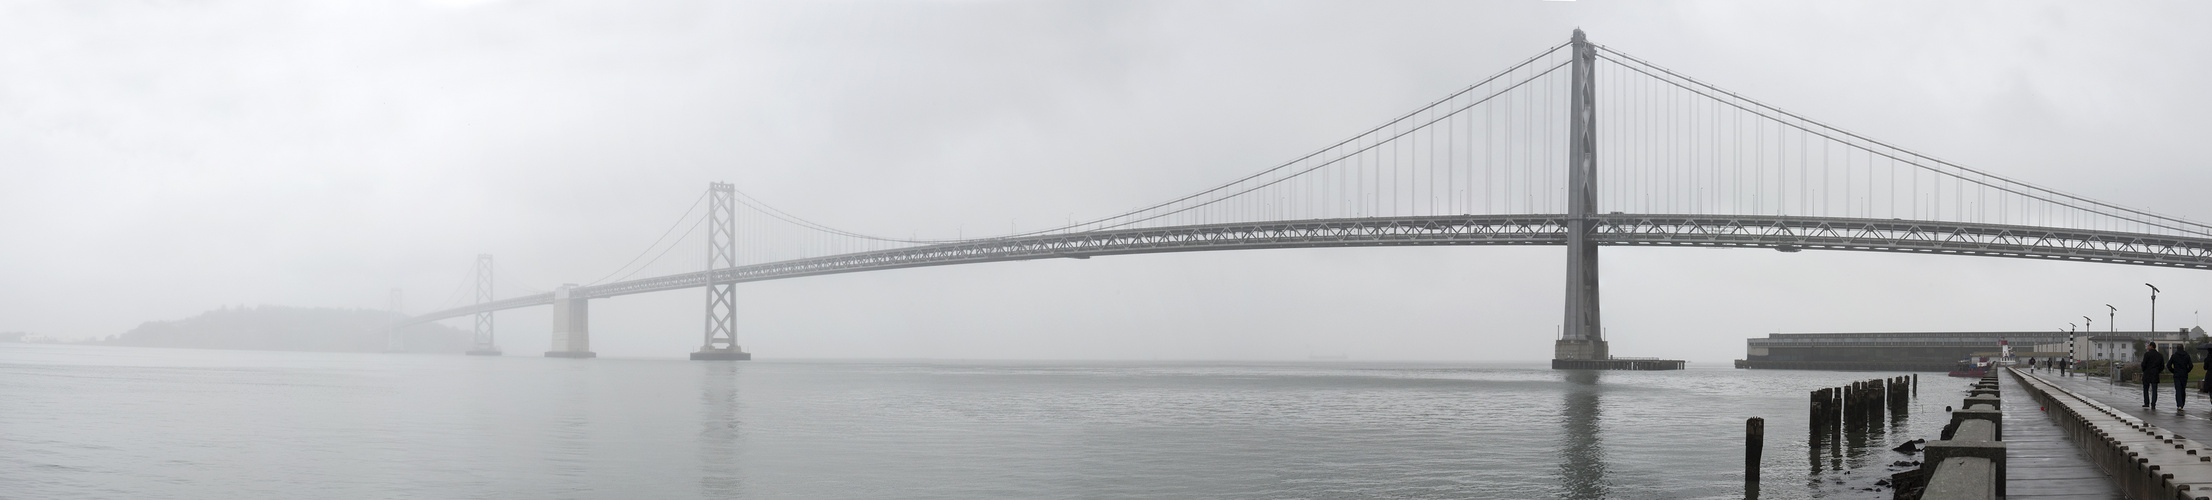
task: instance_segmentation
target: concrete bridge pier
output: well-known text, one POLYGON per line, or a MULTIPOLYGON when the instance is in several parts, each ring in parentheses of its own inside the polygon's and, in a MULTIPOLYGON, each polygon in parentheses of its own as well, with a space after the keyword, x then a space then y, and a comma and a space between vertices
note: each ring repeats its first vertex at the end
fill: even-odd
POLYGON ((589 343, 587 298, 571 295, 577 284, 563 284, 554 291, 553 309, 554 313, 551 349, 545 353, 545 357, 570 358, 593 358, 597 355, 590 350, 589 343))
POLYGON ((1605 360, 1611 358, 1608 343, 1603 340, 1579 339, 1560 339, 1555 342, 1555 360, 1605 360))

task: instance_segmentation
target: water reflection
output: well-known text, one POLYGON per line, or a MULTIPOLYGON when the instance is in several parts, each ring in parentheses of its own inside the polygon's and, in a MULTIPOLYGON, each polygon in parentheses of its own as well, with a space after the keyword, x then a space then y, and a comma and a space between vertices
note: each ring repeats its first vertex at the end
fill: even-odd
POLYGON ((595 441, 595 428, 592 424, 594 393, 585 389, 594 374, 593 366, 582 363, 568 363, 560 367, 559 382, 548 386, 557 392, 553 396, 550 426, 547 430, 547 451, 544 455, 549 470, 547 475, 549 487, 557 491, 589 491, 591 481, 589 477, 595 441))
POLYGON ((733 498, 741 496, 742 486, 739 476, 738 443, 741 425, 738 415, 740 407, 738 396, 738 365, 730 362, 701 363, 703 379, 701 383, 699 447, 699 476, 701 496, 705 498, 733 498))
POLYGON ((1605 459, 1601 444, 1599 424, 1600 412, 1601 371, 1591 370, 1563 370, 1567 384, 1562 414, 1564 430, 1560 451, 1562 461, 1560 465, 1561 480, 1565 490, 1565 499, 1601 499, 1608 496, 1604 477, 1605 459))

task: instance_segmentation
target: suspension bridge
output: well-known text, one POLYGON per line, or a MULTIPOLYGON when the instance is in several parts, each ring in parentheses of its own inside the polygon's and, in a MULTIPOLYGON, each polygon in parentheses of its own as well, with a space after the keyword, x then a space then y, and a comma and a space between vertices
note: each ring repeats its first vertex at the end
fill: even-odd
POLYGON ((2073 194, 1943 160, 1809 119, 1588 40, 1579 29, 1568 42, 1550 47, 1488 78, 1307 155, 1181 197, 1109 216, 1038 230, 978 238, 895 238, 843 230, 782 211, 725 183, 713 183, 694 208, 707 207, 691 228, 705 227, 706 267, 695 272, 558 287, 550 292, 493 298, 490 256, 478 258, 476 303, 411 317, 399 326, 476 316, 472 354, 497 354, 491 312, 552 304, 554 329, 549 357, 590 357, 588 300, 690 288, 706 288, 704 341, 692 360, 749 360, 736 341, 736 283, 929 266, 1150 253, 1285 248, 1445 245, 1554 245, 1567 247, 1566 290, 1554 368, 1650 368, 1652 363, 1612 357, 1600 321, 1598 248, 1621 245, 1865 251, 2039 259, 2212 269, 2212 227, 2073 194))

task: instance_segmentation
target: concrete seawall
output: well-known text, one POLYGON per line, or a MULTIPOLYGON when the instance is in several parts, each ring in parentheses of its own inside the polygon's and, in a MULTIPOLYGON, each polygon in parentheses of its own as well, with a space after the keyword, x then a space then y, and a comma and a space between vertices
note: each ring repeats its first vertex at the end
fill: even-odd
POLYGON ((1922 469, 1898 474, 1893 479, 1900 483, 1926 481, 1919 498, 1923 500, 1992 500, 2006 495, 2006 447, 2003 441, 2002 408, 1999 400, 1998 377, 1992 373, 1976 381, 1958 410, 1951 412, 1951 422, 1944 427, 1940 440, 1927 443, 1922 469))
POLYGON ((1920 372, 1948 372, 1956 367, 1956 361, 1938 362, 1854 361, 1777 361, 1755 360, 1733 360, 1734 367, 1741 369, 1817 370, 1828 371, 1897 371, 1920 372))

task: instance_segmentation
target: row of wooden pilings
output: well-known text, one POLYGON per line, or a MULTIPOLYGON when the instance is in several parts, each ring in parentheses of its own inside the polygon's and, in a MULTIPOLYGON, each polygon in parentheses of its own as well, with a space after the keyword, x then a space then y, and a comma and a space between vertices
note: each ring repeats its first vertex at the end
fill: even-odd
POLYGON ((1918 375, 1912 375, 1855 382, 1842 387, 1827 388, 1811 391, 1809 427, 1814 434, 1839 432, 1847 428, 1859 429, 1882 423, 1885 415, 1902 416, 1908 411, 1908 398, 1916 394, 1918 375))

